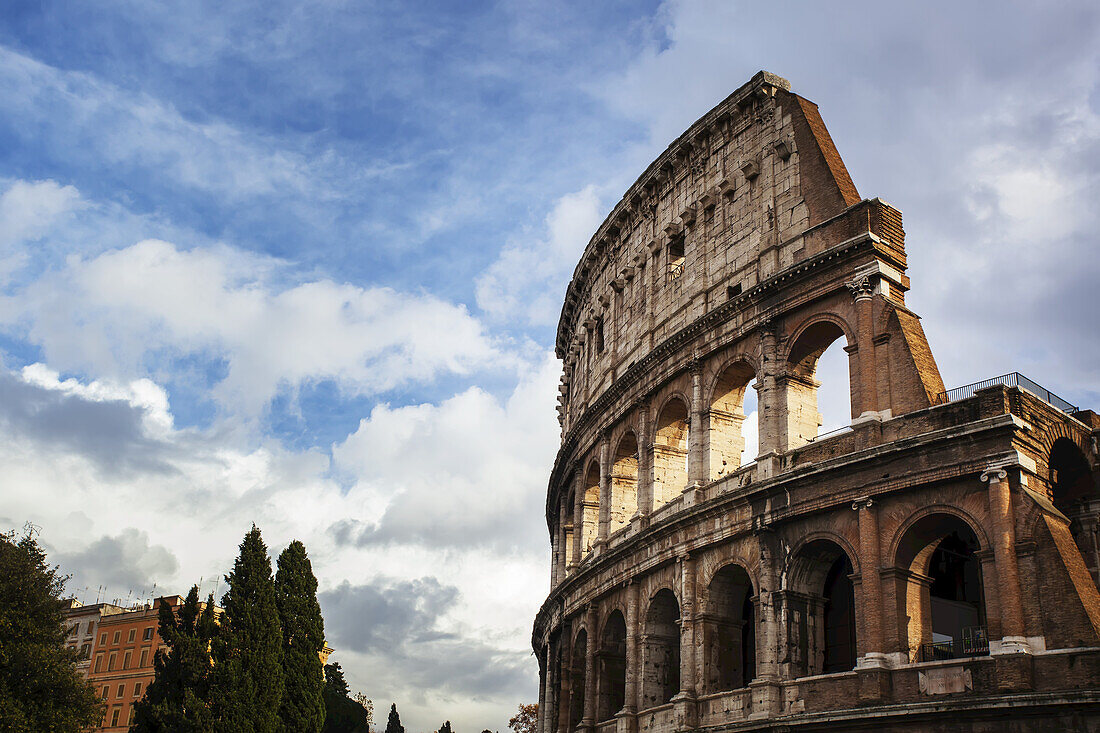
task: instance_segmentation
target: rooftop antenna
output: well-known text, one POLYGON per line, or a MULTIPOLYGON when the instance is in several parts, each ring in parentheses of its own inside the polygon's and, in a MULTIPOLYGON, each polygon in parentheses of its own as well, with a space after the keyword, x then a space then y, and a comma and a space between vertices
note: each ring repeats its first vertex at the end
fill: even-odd
POLYGON ((25 538, 32 539, 37 535, 41 535, 41 527, 28 520, 23 527, 25 538))
POLYGON ((97 588, 97 593, 96 604, 98 605, 102 596, 106 589, 106 587, 100 584, 97 588))
POLYGON ((81 606, 85 605, 85 601, 87 592, 89 588, 88 588, 87 584, 83 589, 78 589, 81 594, 81 599, 80 604, 81 606))

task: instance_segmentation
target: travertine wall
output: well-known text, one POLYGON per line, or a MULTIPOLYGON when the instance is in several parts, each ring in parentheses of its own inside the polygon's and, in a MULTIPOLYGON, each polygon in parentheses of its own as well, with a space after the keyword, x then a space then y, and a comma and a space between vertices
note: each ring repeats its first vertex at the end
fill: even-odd
POLYGON ((633 185, 587 246, 566 296, 556 344, 564 365, 561 406, 563 436, 546 497, 552 549, 551 592, 536 620, 532 640, 541 664, 540 733, 597 728, 627 733, 729 726, 767 729, 783 715, 784 725, 842 728, 912 724, 938 730, 978 730, 1007 710, 1029 731, 1047 720, 1080 720, 1095 728, 1100 704, 1100 619, 1097 458, 1100 419, 1086 411, 1069 416, 1027 392, 997 384, 964 400, 949 403, 918 318, 903 303, 908 284, 901 213, 876 198, 861 202, 814 105, 791 92, 786 81, 762 72, 690 128, 633 185), (816 360, 834 342, 848 353, 853 422, 849 431, 818 439, 816 360), (760 416, 760 457, 740 466, 744 392, 756 389, 760 416), (933 645, 950 625, 952 645, 933 645))

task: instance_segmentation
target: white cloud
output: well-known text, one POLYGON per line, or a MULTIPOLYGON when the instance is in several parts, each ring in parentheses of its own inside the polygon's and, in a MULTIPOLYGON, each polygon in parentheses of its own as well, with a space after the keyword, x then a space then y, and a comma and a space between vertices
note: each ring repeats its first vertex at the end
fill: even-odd
POLYGON ((565 287, 580 256, 604 216, 596 186, 589 185, 581 190, 559 198, 544 221, 545 235, 537 240, 514 239, 504 246, 497 259, 477 280, 477 302, 482 309, 496 319, 543 325, 556 323, 565 287))
POLYGON ((31 182, 16 179, 0 196, 0 283, 4 283, 21 267, 28 261, 27 243, 45 235, 70 213, 84 205, 76 188, 70 185, 63 186, 52 180, 31 182))
POLYGON ((426 382, 441 374, 467 374, 471 369, 511 363, 491 342, 480 323, 460 307, 427 294, 402 293, 385 287, 364 288, 323 279, 287 286, 275 282, 277 262, 228 248, 182 250, 167 241, 147 240, 86 259, 72 255, 63 270, 46 275, 3 303, 3 316, 9 324, 24 324, 30 340, 42 346, 48 362, 65 370, 130 378, 143 374, 149 359, 165 352, 225 360, 227 372, 213 392, 223 405, 255 416, 281 388, 294 388, 312 380, 334 380, 351 393, 372 394, 415 381, 426 382))
POLYGON ((72 155, 83 156, 93 154, 101 165, 130 166, 156 170, 193 189, 235 198, 284 190, 300 193, 316 190, 317 182, 308 159, 298 152, 281 148, 275 141, 219 121, 199 122, 187 119, 179 110, 146 94, 125 90, 86 73, 56 68, 7 48, 0 47, 0 108, 6 118, 17 120, 21 129, 34 129, 38 137, 65 145, 72 155))

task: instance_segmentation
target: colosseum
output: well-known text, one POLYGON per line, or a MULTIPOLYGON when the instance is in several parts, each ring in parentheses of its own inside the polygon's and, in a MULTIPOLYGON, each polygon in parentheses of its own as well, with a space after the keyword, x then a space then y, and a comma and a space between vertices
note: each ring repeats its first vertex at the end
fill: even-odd
POLYGON ((592 237, 569 283, 557 331, 556 352, 564 364, 559 403, 562 440, 549 482, 546 509, 552 552, 551 589, 535 620, 532 641, 541 669, 539 733, 653 733, 694 730, 812 730, 949 731, 1100 730, 1100 563, 1098 474, 1100 415, 1076 408, 1017 373, 946 390, 918 316, 905 305, 909 280, 901 212, 878 198, 861 199, 817 109, 781 78, 762 71, 695 123, 640 175, 592 237), (841 429, 820 434, 818 364, 833 343, 848 372, 851 418, 841 429), (759 405, 758 448, 747 450, 746 393, 759 405))

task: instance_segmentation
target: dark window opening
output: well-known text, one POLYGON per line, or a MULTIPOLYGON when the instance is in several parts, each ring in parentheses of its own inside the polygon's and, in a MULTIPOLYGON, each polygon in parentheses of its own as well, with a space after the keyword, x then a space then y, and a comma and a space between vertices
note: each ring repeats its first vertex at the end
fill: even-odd
POLYGON ((602 353, 605 347, 604 330, 604 323, 602 318, 596 321, 595 339, 596 337, 596 349, 597 353, 602 353))
POLYGON ((738 284, 731 286, 727 286, 727 298, 731 299, 741 294, 742 290, 742 286, 739 282, 738 284))
POLYGON ((846 555, 841 555, 833 564, 826 577, 824 592, 824 648, 823 673, 847 671, 855 668, 856 654, 854 614, 854 588, 850 578, 853 571, 852 565, 846 555))

